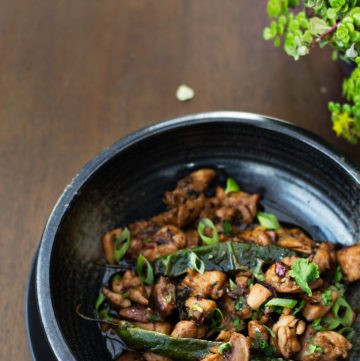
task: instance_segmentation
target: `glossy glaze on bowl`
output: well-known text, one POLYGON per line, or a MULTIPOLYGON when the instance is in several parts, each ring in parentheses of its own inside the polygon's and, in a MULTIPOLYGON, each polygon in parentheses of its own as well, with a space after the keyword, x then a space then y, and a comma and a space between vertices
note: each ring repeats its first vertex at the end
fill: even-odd
MULTIPOLYGON (((50 344, 57 358, 62 361, 81 360, 110 360, 97 325, 81 320, 75 313, 76 304, 82 303, 85 312, 91 315, 104 270, 96 265, 96 261, 102 258, 99 238, 108 230, 135 220, 148 217, 161 211, 163 207, 161 200, 163 192, 174 187, 177 180, 193 169, 204 167, 217 168, 223 177, 230 176, 238 180, 243 190, 262 193, 265 209, 278 213, 280 220, 289 221, 305 229, 317 240, 329 240, 346 246, 359 241, 360 227, 360 173, 344 159, 307 132, 287 123, 253 114, 230 112, 200 114, 163 123, 144 129, 117 142, 84 167, 59 200, 49 220, 42 239, 37 267, 36 284, 40 313, 50 344)), ((360 356, 360 344, 356 341, 351 360, 357 360, 360 356)), ((359 285, 351 293, 352 303, 359 294, 359 285)))

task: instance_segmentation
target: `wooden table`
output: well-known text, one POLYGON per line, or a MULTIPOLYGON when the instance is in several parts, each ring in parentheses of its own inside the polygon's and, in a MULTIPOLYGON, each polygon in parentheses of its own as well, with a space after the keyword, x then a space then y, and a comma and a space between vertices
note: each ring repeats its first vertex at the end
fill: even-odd
POLYGON ((24 293, 30 263, 50 211, 65 186, 84 164, 105 147, 126 134, 144 126, 169 118, 190 113, 214 110, 240 110, 266 114, 289 120, 315 132, 334 144, 351 159, 360 164, 360 148, 335 137, 330 124, 327 101, 340 99, 340 90, 343 74, 338 64, 331 61, 329 49, 314 50, 311 55, 295 63, 282 52, 262 40, 262 29, 267 23, 264 1, 242 0, 63 0, 41 1, 1 0, 0 5, 0 206, 1 213, 0 242, 0 281, 1 289, 0 318, 0 355, 6 355, 6 360, 30 360, 23 315, 24 293), (182 83, 189 84, 197 93, 192 101, 181 103, 174 97, 175 90, 182 83))

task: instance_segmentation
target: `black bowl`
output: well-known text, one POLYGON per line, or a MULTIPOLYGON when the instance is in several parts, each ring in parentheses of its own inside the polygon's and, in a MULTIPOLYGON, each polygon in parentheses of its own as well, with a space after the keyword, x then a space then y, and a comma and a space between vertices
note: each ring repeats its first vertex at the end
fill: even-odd
MULTIPOLYGON (((164 208, 161 201, 163 192, 174 187, 177 180, 195 168, 204 167, 215 167, 223 177, 230 176, 238 180, 243 190, 262 193, 264 208, 276 213, 281 220, 295 224, 305 229, 317 240, 327 240, 344 245, 350 245, 359 241, 360 227, 360 175, 358 170, 319 139, 305 131, 285 122, 253 114, 230 112, 219 112, 194 115, 150 126, 120 140, 87 164, 66 189, 53 210, 42 237, 36 268, 35 289, 40 317, 47 340, 56 358, 63 361, 80 360, 111 360, 96 323, 84 321, 76 315, 75 308, 81 302, 84 311, 90 313, 95 302, 104 272, 95 262, 103 257, 99 238, 108 230, 135 220, 151 216, 164 208)), ((354 346, 352 360, 358 359, 360 344, 354 346)), ((350 298, 354 301, 359 292, 358 287, 354 287, 350 298)))

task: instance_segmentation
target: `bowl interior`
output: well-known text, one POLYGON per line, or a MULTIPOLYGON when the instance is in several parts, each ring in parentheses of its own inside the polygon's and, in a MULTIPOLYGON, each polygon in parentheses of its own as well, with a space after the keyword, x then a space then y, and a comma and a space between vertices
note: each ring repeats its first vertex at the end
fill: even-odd
MULTIPOLYGON (((75 194, 66 211, 56 232, 51 253, 50 270, 50 290, 52 306, 62 335, 75 358, 79 360, 112 360, 97 325, 80 319, 75 312, 76 306, 81 303, 84 311, 91 314, 105 270, 95 263, 103 258, 99 239, 108 230, 135 220, 146 218, 164 209, 161 200, 164 191, 173 188, 178 180, 193 169, 201 167, 213 167, 219 171, 220 180, 230 176, 238 180, 242 190, 260 193, 263 197, 262 206, 279 216, 280 220, 295 224, 305 229, 317 240, 327 240, 348 246, 360 240, 355 236, 360 234, 360 184, 330 155, 324 154, 324 149, 299 132, 295 138, 294 127, 271 121, 250 121, 225 119, 188 122, 163 128, 154 132, 150 136, 143 132, 141 141, 134 142, 126 147, 115 145, 108 160, 97 169, 75 194)), ((358 359, 360 345, 356 344, 352 356, 353 360, 358 359)), ((352 303, 359 295, 358 285, 351 293, 352 303)), ((359 321, 356 326, 359 330, 359 321)))

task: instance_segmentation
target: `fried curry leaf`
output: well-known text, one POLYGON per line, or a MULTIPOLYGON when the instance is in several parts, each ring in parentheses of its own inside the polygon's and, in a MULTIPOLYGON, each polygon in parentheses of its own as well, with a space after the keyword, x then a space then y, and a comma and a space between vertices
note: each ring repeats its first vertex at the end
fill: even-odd
POLYGON ((185 274, 189 266, 191 254, 195 253, 199 259, 205 264, 205 271, 221 271, 226 273, 241 270, 256 270, 259 266, 259 260, 263 263, 270 263, 278 261, 287 256, 299 256, 300 254, 292 250, 275 246, 261 246, 256 244, 232 242, 226 242, 218 244, 198 247, 190 249, 183 249, 169 255, 160 258, 153 262, 154 271, 156 275, 177 276, 185 274))
POLYGON ((319 278, 319 270, 316 264, 310 262, 306 259, 300 258, 293 264, 289 273, 290 276, 295 279, 296 283, 300 286, 301 289, 307 293, 311 298, 312 292, 309 286, 309 284, 319 278))

